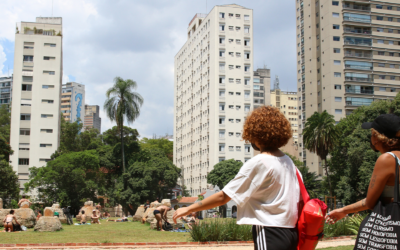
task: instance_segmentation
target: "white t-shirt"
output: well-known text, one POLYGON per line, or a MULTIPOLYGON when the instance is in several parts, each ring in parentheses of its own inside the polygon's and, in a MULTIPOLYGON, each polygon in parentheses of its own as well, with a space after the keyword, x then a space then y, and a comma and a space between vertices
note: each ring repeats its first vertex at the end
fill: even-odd
POLYGON ((277 157, 263 154, 259 154, 248 161, 243 165, 236 177, 225 186, 222 191, 238 204, 237 220, 237 224, 244 224, 286 228, 294 228, 298 220, 298 205, 300 197, 300 190, 296 174, 296 167, 292 161, 288 156, 277 157))

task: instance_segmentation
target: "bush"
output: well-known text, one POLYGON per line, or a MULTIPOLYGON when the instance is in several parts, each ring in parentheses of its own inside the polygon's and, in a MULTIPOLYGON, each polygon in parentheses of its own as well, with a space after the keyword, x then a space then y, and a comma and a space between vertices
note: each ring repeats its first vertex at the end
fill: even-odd
POLYGON ((207 220, 200 221, 197 225, 193 225, 193 229, 190 231, 190 235, 193 241, 199 242, 216 241, 248 241, 252 240, 252 225, 237 225, 235 219, 213 219, 207 220))
POLYGON ((362 221, 368 214, 366 213, 364 214, 358 214, 351 216, 346 217, 339 221, 334 224, 325 224, 324 227, 324 231, 325 237, 335 237, 345 235, 357 235, 358 233, 359 228, 362 221))

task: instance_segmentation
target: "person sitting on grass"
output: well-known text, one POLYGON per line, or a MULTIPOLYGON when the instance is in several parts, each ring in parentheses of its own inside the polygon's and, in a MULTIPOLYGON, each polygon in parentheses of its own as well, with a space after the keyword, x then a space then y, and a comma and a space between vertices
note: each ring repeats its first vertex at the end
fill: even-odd
POLYGON ((191 215, 186 217, 186 219, 185 219, 190 230, 191 229, 192 229, 193 224, 197 225, 198 223, 197 215, 194 211, 192 214, 191 212, 191 215))
POLYGON ((36 219, 37 222, 40 218, 41 217, 42 217, 41 211, 39 210, 38 209, 38 213, 36 219))
POLYGON ((99 215, 98 215, 96 210, 93 210, 92 215, 92 219, 91 217, 92 221, 92 224, 101 224, 99 220, 99 215))
POLYGON ((103 215, 104 220, 105 219, 108 219, 110 216, 109 212, 106 210, 103 215))
POLYGON ((106 221, 120 222, 128 222, 128 218, 126 217, 121 217, 120 219, 112 220, 108 220, 106 221))
POLYGON ((7 232, 13 232, 13 225, 12 221, 14 220, 18 225, 20 225, 16 218, 14 214, 14 210, 12 209, 11 209, 9 214, 7 215, 6 216, 3 221, 4 225, 4 231, 7 232))
POLYGON ((84 225, 85 223, 86 225, 86 215, 84 210, 81 211, 82 216, 81 214, 81 220, 80 224, 84 225))
POLYGON ((168 222, 167 219, 167 215, 168 211, 172 210, 172 207, 168 207, 164 205, 159 207, 153 212, 153 213, 157 221, 157 231, 165 231, 162 228, 162 220, 166 221, 164 222, 168 222))

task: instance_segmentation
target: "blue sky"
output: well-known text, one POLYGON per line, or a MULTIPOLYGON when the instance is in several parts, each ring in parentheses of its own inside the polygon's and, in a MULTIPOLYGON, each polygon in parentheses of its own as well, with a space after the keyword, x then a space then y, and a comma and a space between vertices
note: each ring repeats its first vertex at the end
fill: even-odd
MULTIPOLYGON (((185 42, 187 26, 195 13, 206 13, 206 0, 151 0, 147 1, 131 0, 70 0, 66 1, 54 0, 53 15, 63 17, 64 72, 63 81, 75 81, 86 85, 86 103, 103 106, 105 98, 105 91, 110 87, 115 76, 135 80, 138 84, 138 91, 145 99, 141 115, 131 126, 137 129, 142 136, 162 135, 173 132, 173 78, 174 56, 185 42)), ((250 1, 236 0, 235 3, 254 10, 254 68, 266 65, 271 69, 271 79, 279 74, 281 90, 296 91, 296 31, 295 0, 284 0, 276 1, 254 0, 250 1)), ((25 21, 35 21, 36 16, 51 16, 51 0, 1 0, 0 4, 2 29, 0 29, 0 75, 7 75, 7 64, 12 72, 15 29, 16 22, 25 21)), ((102 111, 102 132, 114 126, 102 111)), ((229 4, 234 3, 226 0, 207 1, 208 11, 215 5, 229 4)))

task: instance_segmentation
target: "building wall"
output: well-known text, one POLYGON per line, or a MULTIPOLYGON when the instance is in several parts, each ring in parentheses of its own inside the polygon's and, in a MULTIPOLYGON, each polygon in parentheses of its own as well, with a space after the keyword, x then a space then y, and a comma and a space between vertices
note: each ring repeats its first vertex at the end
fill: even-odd
MULTIPOLYGON (((321 112, 325 110, 333 116, 337 122, 358 107, 364 105, 369 105, 373 100, 388 99, 393 99, 399 90, 400 70, 400 49, 399 45, 400 39, 399 32, 400 28, 399 1, 391 0, 383 2, 373 1, 336 1, 296 0, 297 35, 298 91, 298 105, 301 110, 299 126, 299 134, 304 126, 306 119, 316 111, 321 112)), ((299 155, 311 170, 323 175, 322 167, 317 156, 301 148, 299 155)), ((301 139, 299 146, 303 146, 301 139)))
POLYGON ((18 32, 15 36, 14 75, 12 99, 11 130, 11 146, 15 153, 11 157, 11 164, 18 175, 21 186, 27 181, 30 167, 40 167, 45 165, 59 145, 60 111, 60 100, 63 70, 62 63, 62 36, 55 35, 62 32, 62 22, 61 18, 37 18, 36 22, 21 22, 18 26, 18 32), (31 91, 21 90, 27 86, 31 86, 31 91))
POLYGON ((85 85, 73 82, 70 82, 63 85, 62 88, 61 109, 61 113, 63 113, 64 119, 67 121, 74 122, 80 120, 81 123, 84 123, 85 109, 85 85))
POLYGON ((12 84, 13 80, 12 77, 0 77, 0 106, 4 104, 9 105, 11 104, 12 90, 12 84))
POLYGON ((188 40, 175 57, 174 92, 174 163, 182 169, 181 185, 185 185, 193 197, 208 188, 206 176, 217 162, 227 159, 233 159, 244 162, 252 157, 252 148, 241 140, 241 134, 246 113, 253 108, 252 88, 253 44, 253 11, 237 5, 214 6, 209 15, 197 14, 190 23, 187 30, 188 40), (249 52, 249 59, 245 56, 249 52), (245 33, 248 27, 249 33, 245 33))
POLYGON ((87 129, 96 128, 101 134, 101 119, 99 114, 100 110, 99 106, 97 105, 85 105, 84 127, 84 130, 89 130, 87 129))
POLYGON ((267 106, 271 104, 271 97, 270 92, 271 84, 270 73, 270 69, 264 68, 260 68, 253 72, 253 95, 254 109, 258 108, 258 107, 266 105, 267 106))

